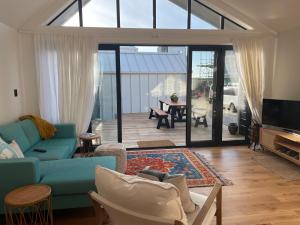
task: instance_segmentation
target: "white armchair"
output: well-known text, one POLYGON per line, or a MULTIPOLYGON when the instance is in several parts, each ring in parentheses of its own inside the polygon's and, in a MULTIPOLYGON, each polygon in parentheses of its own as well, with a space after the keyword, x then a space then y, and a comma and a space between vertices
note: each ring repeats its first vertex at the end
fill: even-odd
MULTIPOLYGON (((95 192, 90 192, 89 195, 92 201, 95 211, 97 219, 97 225, 106 225, 110 224, 119 225, 210 225, 214 217, 216 217, 216 225, 222 225, 222 187, 220 184, 216 184, 213 188, 209 195, 207 196, 192 192, 190 192, 192 201, 197 205, 196 210, 192 213, 186 214, 187 222, 186 224, 181 221, 167 219, 145 214, 139 213, 116 204, 107 199, 95 192)), ((125 195, 127 193, 122 193, 125 195)))

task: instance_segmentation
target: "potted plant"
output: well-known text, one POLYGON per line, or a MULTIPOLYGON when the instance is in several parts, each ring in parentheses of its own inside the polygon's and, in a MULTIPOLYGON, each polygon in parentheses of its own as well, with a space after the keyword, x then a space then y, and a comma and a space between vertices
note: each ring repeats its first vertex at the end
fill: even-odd
POLYGON ((178 101, 178 97, 176 93, 173 93, 170 97, 171 101, 177 103, 178 101))
POLYGON ((237 123, 229 123, 228 128, 230 134, 232 135, 236 135, 238 130, 238 126, 237 123))

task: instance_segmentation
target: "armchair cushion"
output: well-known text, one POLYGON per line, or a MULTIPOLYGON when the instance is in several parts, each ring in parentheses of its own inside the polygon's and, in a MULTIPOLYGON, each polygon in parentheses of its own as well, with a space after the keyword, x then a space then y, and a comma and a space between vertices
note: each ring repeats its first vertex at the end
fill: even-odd
POLYGON ((125 175, 99 166, 96 167, 96 184, 99 195, 113 203, 132 211, 138 213, 170 220, 174 220, 180 221, 184 224, 187 224, 187 220, 181 204, 180 194, 177 188, 172 184, 153 181, 134 176, 125 175))
POLYGON ((181 174, 175 175, 171 175, 167 174, 164 179, 163 182, 170 183, 177 187, 180 193, 180 197, 183 208, 186 214, 187 213, 191 213, 195 211, 195 204, 191 199, 189 189, 186 180, 185 176, 181 174))
MULTIPOLYGON (((194 210, 194 212, 185 214, 187 215, 188 224, 191 225, 193 224, 200 211, 208 197, 204 195, 192 192, 190 192, 190 195, 192 200, 196 205, 196 210, 194 210)), ((214 202, 211 206, 207 214, 204 219, 203 223, 200 225, 210 225, 212 220, 215 215, 217 209, 216 204, 216 202, 214 202)))

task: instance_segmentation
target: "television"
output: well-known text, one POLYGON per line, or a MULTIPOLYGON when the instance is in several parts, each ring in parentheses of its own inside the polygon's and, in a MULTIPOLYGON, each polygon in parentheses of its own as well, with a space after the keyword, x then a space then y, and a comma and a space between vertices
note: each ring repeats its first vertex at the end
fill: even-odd
POLYGON ((263 101, 262 118, 262 124, 264 125, 268 125, 285 129, 293 131, 300 131, 300 101, 281 100, 269 99, 264 99, 263 101))

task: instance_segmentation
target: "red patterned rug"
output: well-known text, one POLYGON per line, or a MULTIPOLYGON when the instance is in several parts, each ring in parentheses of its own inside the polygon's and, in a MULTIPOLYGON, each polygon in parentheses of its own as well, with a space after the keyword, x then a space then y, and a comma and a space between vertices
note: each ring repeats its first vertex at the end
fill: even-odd
POLYGON ((171 174, 183 174, 186 176, 188 185, 190 187, 197 187, 212 186, 216 183, 220 183, 223 185, 232 185, 231 181, 222 177, 213 167, 209 165, 203 156, 198 153, 194 153, 186 148, 179 148, 175 149, 150 150, 130 151, 127 152, 128 168, 126 174, 135 175, 147 166, 150 166, 152 170, 157 170, 171 174))

